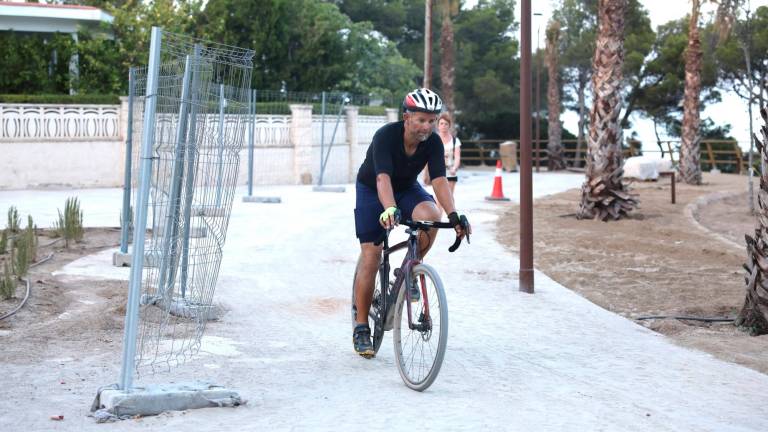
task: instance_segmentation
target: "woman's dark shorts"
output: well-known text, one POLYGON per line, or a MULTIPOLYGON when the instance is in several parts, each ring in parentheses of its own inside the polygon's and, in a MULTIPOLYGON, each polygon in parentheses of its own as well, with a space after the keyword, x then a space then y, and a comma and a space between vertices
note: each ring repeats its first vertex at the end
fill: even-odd
MULTIPOLYGON (((379 217, 384 209, 379 200, 377 191, 357 181, 356 186, 356 207, 354 211, 356 235, 361 243, 367 243, 379 240, 384 232, 384 228, 379 224, 379 217)), ((418 204, 424 201, 428 201, 435 202, 434 198, 429 194, 415 181, 411 187, 403 191, 395 193, 395 199, 397 207, 399 208, 404 219, 411 219, 413 210, 418 204)))

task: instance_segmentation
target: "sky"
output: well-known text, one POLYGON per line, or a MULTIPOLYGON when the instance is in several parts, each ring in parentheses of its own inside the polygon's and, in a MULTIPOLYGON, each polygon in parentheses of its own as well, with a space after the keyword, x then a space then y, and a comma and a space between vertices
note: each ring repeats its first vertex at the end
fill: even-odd
MULTIPOLYGON (((740 99, 735 95, 722 89, 723 99, 720 103, 707 106, 702 113, 702 118, 711 117, 717 125, 729 123, 732 127, 731 134, 739 141, 742 148, 749 148, 749 118, 746 102, 740 99)), ((639 0, 648 11, 653 28, 672 20, 685 16, 690 10, 690 0, 639 0)), ((537 26, 541 26, 539 46, 544 46, 544 27, 549 19, 555 6, 560 2, 556 0, 531 0, 533 13, 542 13, 541 17, 535 16, 532 22, 534 38, 533 45, 535 50, 537 26)), ((633 114, 632 118, 633 128, 624 133, 637 132, 645 150, 656 150, 655 139, 651 122, 633 114)), ((565 111, 563 115, 564 127, 576 134, 577 114, 572 111, 565 111)), ((754 131, 758 130, 760 123, 759 108, 753 105, 754 131)), ((752 11, 760 6, 768 6, 768 0, 750 0, 752 11)), ((703 10, 705 14, 714 11, 715 6, 711 4, 706 4, 703 10)), ((519 23, 520 17, 520 0, 516 0, 516 15, 519 23)), ((467 0, 464 5, 471 7, 476 4, 477 0, 467 0)))

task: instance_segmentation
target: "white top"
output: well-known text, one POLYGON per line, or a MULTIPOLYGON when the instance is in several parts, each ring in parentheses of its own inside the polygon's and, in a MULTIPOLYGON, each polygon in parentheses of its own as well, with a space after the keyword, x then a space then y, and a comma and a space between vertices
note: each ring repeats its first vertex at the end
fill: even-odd
POLYGON ((455 175, 455 172, 452 167, 453 167, 455 160, 455 154, 454 150, 461 147, 461 142, 458 137, 454 137, 452 140, 447 143, 443 143, 444 147, 444 153, 446 169, 449 175, 455 175), (455 149, 453 143, 455 141, 455 149))

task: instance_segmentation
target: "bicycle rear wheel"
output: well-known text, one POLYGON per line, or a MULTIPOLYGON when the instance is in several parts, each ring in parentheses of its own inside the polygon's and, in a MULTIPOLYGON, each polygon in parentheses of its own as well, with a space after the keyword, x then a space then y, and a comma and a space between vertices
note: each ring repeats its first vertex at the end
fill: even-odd
POLYGON ((397 367, 402 379, 409 388, 418 391, 424 391, 434 382, 441 368, 447 346, 448 326, 448 313, 446 296, 439 276, 433 268, 425 264, 418 264, 412 269, 411 278, 421 293, 419 301, 410 303, 411 322, 415 328, 409 328, 408 300, 406 296, 407 287, 403 284, 396 300, 393 339, 397 367))
MULTIPOLYGON (((374 352, 377 353, 383 340, 383 320, 382 307, 383 303, 380 285, 380 277, 377 271, 375 282, 372 305, 369 312, 368 321, 371 332, 374 352)), ((353 330, 356 324, 357 311, 356 304, 356 299, 354 285, 357 275, 357 270, 359 263, 359 259, 358 261, 352 283, 351 310, 351 321, 353 330)))

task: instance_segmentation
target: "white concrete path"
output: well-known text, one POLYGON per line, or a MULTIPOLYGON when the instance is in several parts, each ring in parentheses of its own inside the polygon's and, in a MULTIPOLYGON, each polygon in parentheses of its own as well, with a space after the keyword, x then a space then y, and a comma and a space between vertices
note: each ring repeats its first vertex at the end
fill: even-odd
MULTIPOLYGON (((358 248, 353 226, 354 189, 350 185, 344 194, 312 192, 310 186, 259 188, 256 193, 282 196, 282 205, 235 203, 216 295, 232 311, 207 330, 202 353, 196 360, 147 382, 162 382, 205 379, 238 389, 250 404, 236 409, 207 409, 97 426, 85 414, 97 387, 117 381, 119 353, 85 353, 77 358, 40 361, 39 365, 3 365, 0 377, 0 430, 177 430, 200 431, 243 430, 388 430, 621 431, 768 431, 768 412, 765 407, 768 376, 718 360, 707 354, 678 347, 664 337, 598 307, 537 272, 535 296, 519 293, 517 283, 518 258, 495 241, 496 210, 506 204, 483 201, 492 187, 492 172, 464 177, 457 190, 458 207, 468 214, 475 231, 471 244, 450 255, 446 250, 453 236, 443 235, 427 259, 440 273, 447 288, 450 319, 448 350, 438 381, 426 393, 416 393, 404 387, 396 370, 390 334, 375 360, 363 360, 352 353, 348 303, 358 248), (56 380, 78 374, 86 379, 64 392, 56 380), (64 422, 51 422, 46 414, 65 414, 64 422)), ((119 190, 78 191, 89 225, 117 225, 120 204, 119 190)), ((0 192, 0 216, 10 203, 40 219, 47 208, 63 207, 64 198, 75 192, 23 192, 0 192)), ((127 278, 127 271, 109 267, 109 252, 66 266, 64 273, 127 278)), ((534 197, 581 186, 583 176, 543 173, 534 177, 534 197)), ((518 197, 518 174, 504 174, 505 195, 518 197)))

